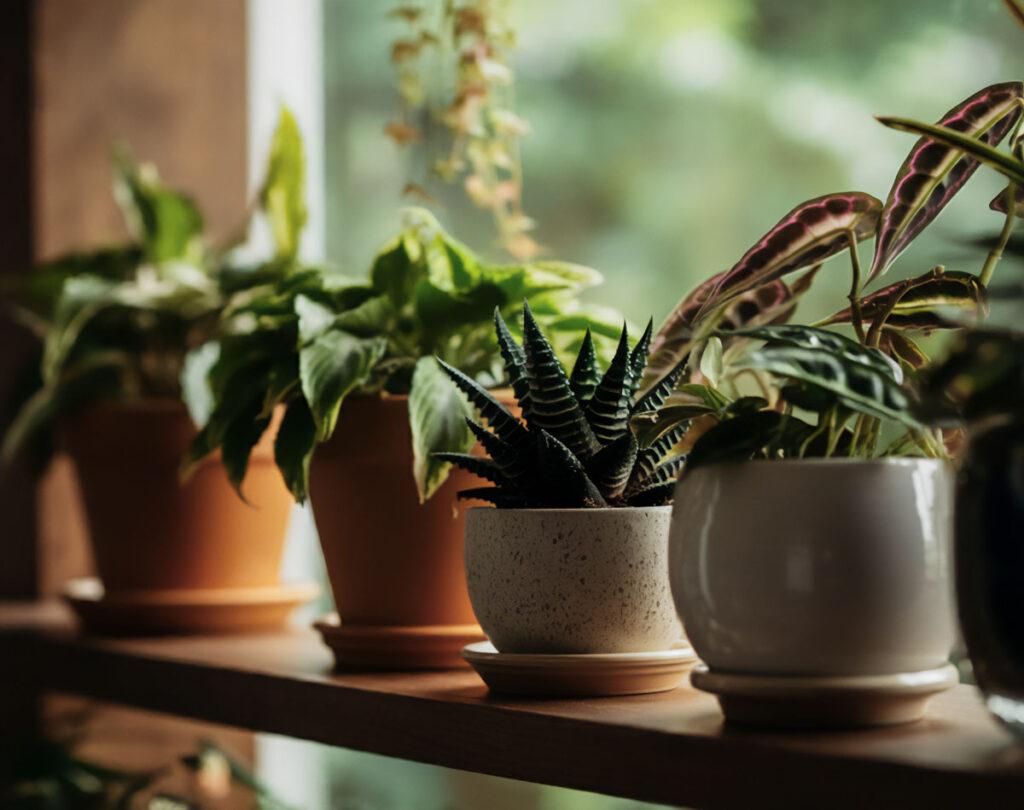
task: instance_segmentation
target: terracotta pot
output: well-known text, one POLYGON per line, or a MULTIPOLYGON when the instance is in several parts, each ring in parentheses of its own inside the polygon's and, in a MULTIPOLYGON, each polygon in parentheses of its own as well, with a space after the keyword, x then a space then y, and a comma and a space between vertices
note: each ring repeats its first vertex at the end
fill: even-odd
POLYGON ((254 450, 243 489, 249 503, 242 502, 230 484, 218 456, 205 460, 183 486, 179 481, 179 464, 195 430, 183 405, 175 400, 149 400, 98 404, 66 419, 62 426, 62 442, 74 464, 84 500, 88 530, 100 578, 107 593, 201 589, 261 588, 279 585, 279 572, 291 500, 272 459, 272 427, 254 450))
POLYGON ((671 598, 667 559, 671 506, 634 508, 538 509, 474 508, 467 514, 466 567, 470 594, 476 614, 494 647, 501 653, 599 654, 666 651, 681 640, 683 633, 671 598))
MULTIPOLYGON (((337 428, 330 441, 318 448, 311 465, 310 499, 340 622, 340 629, 321 628, 329 645, 334 649, 339 665, 394 667, 435 667, 462 666, 461 646, 484 637, 475 619, 466 588, 462 548, 466 502, 456 502, 457 491, 483 485, 479 478, 454 468, 447 482, 426 503, 420 504, 413 476, 412 443, 406 396, 349 397, 343 405, 337 428)), ((507 407, 514 403, 510 397, 499 397, 507 407)))

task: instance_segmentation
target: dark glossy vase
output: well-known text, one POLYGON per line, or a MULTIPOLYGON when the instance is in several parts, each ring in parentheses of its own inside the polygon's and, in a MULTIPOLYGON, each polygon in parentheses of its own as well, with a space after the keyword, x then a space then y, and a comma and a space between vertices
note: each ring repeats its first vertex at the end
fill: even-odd
POLYGON ((1024 420, 984 429, 972 435, 958 483, 956 511, 956 575, 959 610, 963 634, 978 682, 991 712, 1024 740, 1024 420))

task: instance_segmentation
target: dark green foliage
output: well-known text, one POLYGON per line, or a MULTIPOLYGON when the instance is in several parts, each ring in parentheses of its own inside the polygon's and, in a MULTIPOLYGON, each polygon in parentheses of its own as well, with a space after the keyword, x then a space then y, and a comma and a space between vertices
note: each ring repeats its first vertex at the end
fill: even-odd
POLYGON ((653 442, 641 443, 629 425, 641 406, 645 416, 654 418, 684 371, 681 363, 634 405, 633 398, 645 369, 651 334, 651 325, 631 350, 625 327, 621 332, 618 348, 607 369, 602 373, 589 332, 584 339, 571 374, 567 375, 525 304, 523 346, 517 345, 500 314, 496 314, 495 325, 510 382, 524 415, 520 420, 475 381, 443 361, 440 366, 478 409, 489 428, 470 422, 470 428, 489 457, 485 459, 463 453, 434 453, 437 460, 453 463, 495 485, 462 491, 460 497, 482 499, 504 508, 560 508, 661 505, 670 502, 675 481, 685 462, 685 456, 673 452, 687 425, 668 426, 653 442), (530 408, 521 407, 525 396, 530 408))

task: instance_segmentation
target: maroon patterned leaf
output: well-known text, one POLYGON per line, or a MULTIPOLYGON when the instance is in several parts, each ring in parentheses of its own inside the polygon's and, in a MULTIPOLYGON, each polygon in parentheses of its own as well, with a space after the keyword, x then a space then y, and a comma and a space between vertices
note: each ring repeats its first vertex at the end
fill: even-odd
MULTIPOLYGON (((1024 217, 1024 189, 1019 186, 1014 186, 1014 212, 1016 217, 1024 217)), ((996 211, 1003 214, 1007 214, 1006 201, 1006 188, 991 201, 989 206, 991 210, 996 211)))
MULTIPOLYGON (((927 137, 922 137, 915 144, 899 171, 888 196, 882 216, 874 257, 865 284, 882 274, 917 235, 923 231, 967 181, 980 164, 961 150, 937 142, 927 137)), ((1020 115, 1018 103, 1024 89, 1022 82, 1009 82, 990 86, 978 92, 946 113, 938 124, 994 147, 1003 139, 1020 115)))
MULTIPOLYGON (((976 316, 987 309, 985 292, 977 277, 969 273, 953 271, 945 272, 940 266, 924 275, 892 284, 860 300, 862 320, 869 325, 880 317, 884 317, 884 325, 887 330, 927 330, 960 328, 963 319, 954 319, 943 313, 943 309, 956 308, 966 316, 976 316)), ((846 308, 827 319, 823 325, 851 322, 852 317, 850 308, 846 308)))
POLYGON ((765 284, 793 271, 818 263, 848 247, 850 232, 858 241, 874 235, 882 205, 877 198, 862 192, 846 192, 827 195, 806 202, 793 209, 744 255, 720 280, 717 287, 705 299, 697 316, 746 291, 765 284))
POLYGON ((902 332, 894 329, 887 328, 882 330, 879 343, 879 349, 900 363, 907 371, 916 371, 928 365, 928 357, 914 341, 902 332))

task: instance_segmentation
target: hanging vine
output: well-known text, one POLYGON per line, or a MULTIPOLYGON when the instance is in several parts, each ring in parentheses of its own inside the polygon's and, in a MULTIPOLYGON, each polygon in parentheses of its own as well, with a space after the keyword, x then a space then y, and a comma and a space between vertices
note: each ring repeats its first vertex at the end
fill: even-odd
MULTIPOLYGON (((391 43, 391 59, 397 70, 399 117, 386 125, 383 132, 400 146, 419 145, 424 157, 424 172, 448 183, 460 182, 473 204, 492 213, 500 244, 517 259, 528 260, 542 249, 529 234, 535 222, 524 213, 522 202, 523 182, 519 142, 529 131, 528 123, 514 113, 514 80, 506 55, 515 44, 515 34, 508 22, 508 0, 428 0, 418 5, 402 5, 390 13, 404 24, 403 35, 391 43)), ((425 175, 422 182, 408 181, 403 193, 432 203, 425 175)))

